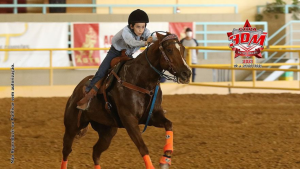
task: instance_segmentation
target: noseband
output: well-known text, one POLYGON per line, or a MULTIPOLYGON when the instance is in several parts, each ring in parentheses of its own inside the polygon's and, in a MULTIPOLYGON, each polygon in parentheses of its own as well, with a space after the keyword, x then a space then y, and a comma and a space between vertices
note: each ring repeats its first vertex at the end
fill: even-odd
MULTIPOLYGON (((160 43, 159 41, 159 48, 161 52, 161 53, 168 64, 169 66, 168 71, 174 73, 175 75, 176 71, 174 70, 174 66, 172 62, 166 54, 163 49, 162 43, 168 40, 174 39, 178 39, 178 37, 174 34, 170 34, 172 35, 168 35, 165 37, 163 39, 160 43)), ((148 53, 149 44, 147 48, 146 47, 146 52, 145 56, 151 68, 161 76, 159 77, 163 77, 167 79, 168 80, 173 80, 174 82, 178 82, 178 78, 174 75, 175 76, 170 76, 165 74, 164 71, 162 72, 156 69, 150 62, 147 56, 147 51, 148 53)), ((152 35, 154 32, 151 34, 152 35)), ((177 41, 176 43, 178 43, 177 41)))

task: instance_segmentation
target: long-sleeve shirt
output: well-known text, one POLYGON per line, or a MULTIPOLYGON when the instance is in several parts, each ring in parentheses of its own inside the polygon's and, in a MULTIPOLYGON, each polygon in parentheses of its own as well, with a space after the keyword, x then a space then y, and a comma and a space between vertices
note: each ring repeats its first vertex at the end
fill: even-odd
POLYGON ((128 26, 126 26, 116 34, 112 39, 112 44, 116 50, 117 49, 119 51, 126 49, 126 55, 131 55, 140 49, 140 48, 145 46, 145 42, 151 34, 149 29, 146 28, 141 36, 138 36, 133 33, 128 26))

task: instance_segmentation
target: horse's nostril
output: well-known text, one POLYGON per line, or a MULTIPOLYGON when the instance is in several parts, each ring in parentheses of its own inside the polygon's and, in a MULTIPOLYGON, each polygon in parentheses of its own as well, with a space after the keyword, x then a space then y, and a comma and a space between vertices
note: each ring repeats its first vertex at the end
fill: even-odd
POLYGON ((180 74, 184 77, 188 77, 188 73, 184 71, 185 72, 183 72, 180 74))

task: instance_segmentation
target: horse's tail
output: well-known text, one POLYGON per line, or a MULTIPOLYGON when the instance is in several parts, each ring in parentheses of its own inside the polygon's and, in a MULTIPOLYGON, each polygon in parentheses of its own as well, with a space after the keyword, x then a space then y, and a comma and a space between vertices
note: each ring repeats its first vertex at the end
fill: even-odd
POLYGON ((88 129, 89 127, 88 128, 89 125, 86 126, 86 127, 82 129, 76 134, 76 138, 79 139, 87 134, 88 129))

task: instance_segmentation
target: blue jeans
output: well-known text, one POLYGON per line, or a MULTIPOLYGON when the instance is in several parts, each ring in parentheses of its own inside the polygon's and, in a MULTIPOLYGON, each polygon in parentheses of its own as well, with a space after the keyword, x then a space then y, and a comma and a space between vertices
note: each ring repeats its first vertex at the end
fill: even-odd
POLYGON ((192 82, 195 82, 196 70, 196 68, 192 68, 192 82))
POLYGON ((116 50, 112 45, 108 52, 105 58, 99 67, 98 70, 92 80, 89 86, 87 87, 86 88, 86 92, 89 92, 96 83, 97 82, 101 79, 106 75, 107 71, 110 67, 110 64, 113 58, 117 57, 121 55, 121 51, 116 50))

